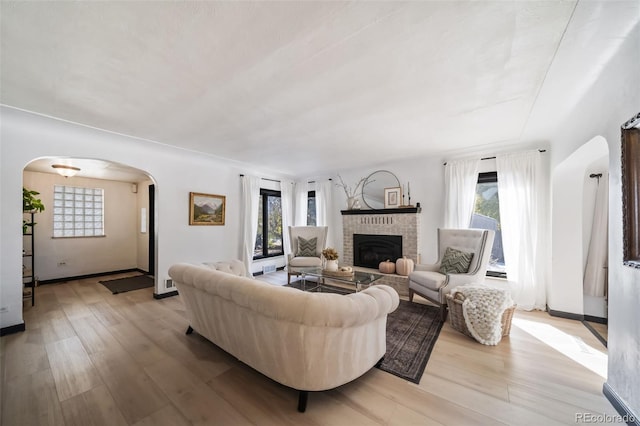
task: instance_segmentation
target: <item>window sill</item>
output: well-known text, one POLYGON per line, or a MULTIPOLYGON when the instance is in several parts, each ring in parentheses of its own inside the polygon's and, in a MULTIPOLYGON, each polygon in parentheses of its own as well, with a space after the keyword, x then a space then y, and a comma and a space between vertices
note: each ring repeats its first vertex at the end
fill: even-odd
POLYGON ((104 238, 107 236, 105 235, 95 235, 93 236, 63 236, 55 237, 57 236, 52 236, 51 239, 67 239, 86 238, 104 238))
POLYGON ((253 257, 254 262, 255 261, 259 261, 262 260, 271 259, 279 257, 284 257, 284 253, 278 253, 280 254, 275 254, 264 256, 257 256, 253 257))

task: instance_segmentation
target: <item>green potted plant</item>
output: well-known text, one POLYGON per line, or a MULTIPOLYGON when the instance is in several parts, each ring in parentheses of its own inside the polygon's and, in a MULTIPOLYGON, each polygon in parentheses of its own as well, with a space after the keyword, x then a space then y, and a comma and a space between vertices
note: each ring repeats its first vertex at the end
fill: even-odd
MULTIPOLYGON (((23 212, 28 213, 36 213, 41 212, 45 210, 45 206, 39 198, 36 198, 36 195, 39 195, 39 192, 27 189, 23 187, 23 212)), ((23 233, 26 233, 29 227, 34 225, 37 223, 28 221, 23 218, 23 233)))

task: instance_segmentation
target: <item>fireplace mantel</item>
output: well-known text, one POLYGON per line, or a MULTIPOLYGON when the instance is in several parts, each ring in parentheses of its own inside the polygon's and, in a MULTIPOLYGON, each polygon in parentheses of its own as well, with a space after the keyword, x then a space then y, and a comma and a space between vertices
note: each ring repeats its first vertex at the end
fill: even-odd
POLYGON ((377 209, 361 209, 345 210, 341 210, 341 215, 367 215, 390 214, 413 214, 421 212, 421 207, 407 207, 403 208, 399 208, 377 209))

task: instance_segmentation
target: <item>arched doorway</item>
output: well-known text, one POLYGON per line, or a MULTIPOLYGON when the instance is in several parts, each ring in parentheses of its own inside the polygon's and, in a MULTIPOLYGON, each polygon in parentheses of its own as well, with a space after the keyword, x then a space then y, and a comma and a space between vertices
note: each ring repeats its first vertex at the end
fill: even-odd
MULTIPOLYGON (((607 185, 609 158, 608 144, 602 136, 597 136, 580 147, 555 168, 552 182, 553 198, 552 221, 553 232, 552 239, 552 285, 550 289, 549 305, 551 310, 580 316, 606 319, 607 315, 606 302, 606 295, 594 296, 585 291, 585 270, 589 256, 590 242, 594 234, 593 227, 596 209, 601 201, 596 202, 598 185, 607 185)), ((608 212, 608 199, 606 199, 604 209, 608 212)), ((602 276, 606 277, 606 269, 602 276)), ((607 220, 603 221, 605 228, 607 220)))
MULTIPOLYGON (((34 230, 34 277, 42 282, 131 269, 136 269, 155 276, 156 247, 154 234, 156 222, 150 230, 150 220, 155 214, 155 202, 149 198, 150 188, 155 188, 153 177, 145 171, 114 162, 97 159, 58 157, 43 157, 31 161, 23 169, 23 186, 31 190, 38 191, 46 211, 36 214, 34 230), (54 203, 55 197, 59 197, 55 189, 63 186, 103 190, 104 196, 101 214, 95 208, 95 217, 82 219, 78 212, 69 207, 63 210, 54 203), (78 235, 67 229, 67 224, 61 221, 62 214, 66 218, 73 214, 85 221, 80 225, 74 221, 76 228, 87 227, 88 231, 78 229, 78 235), (60 166, 70 166, 77 169, 75 175, 67 178, 58 173, 60 166), (102 221, 102 236, 99 224, 89 231, 92 220, 102 221)), ((159 284, 154 279, 156 289, 159 284)))

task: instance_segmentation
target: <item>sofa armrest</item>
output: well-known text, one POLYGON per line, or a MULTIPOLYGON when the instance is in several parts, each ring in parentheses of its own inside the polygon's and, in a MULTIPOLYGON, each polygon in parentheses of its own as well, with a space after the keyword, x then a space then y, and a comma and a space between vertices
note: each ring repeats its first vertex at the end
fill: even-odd
POLYGON ((455 288, 462 285, 476 284, 482 281, 477 273, 462 273, 458 274, 447 274, 447 279, 445 285, 440 289, 441 293, 444 303, 444 295, 448 294, 455 288))
POLYGON ((476 274, 464 273, 459 274, 447 274, 448 278, 448 286, 452 288, 460 285, 471 284, 477 282, 476 274))

